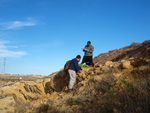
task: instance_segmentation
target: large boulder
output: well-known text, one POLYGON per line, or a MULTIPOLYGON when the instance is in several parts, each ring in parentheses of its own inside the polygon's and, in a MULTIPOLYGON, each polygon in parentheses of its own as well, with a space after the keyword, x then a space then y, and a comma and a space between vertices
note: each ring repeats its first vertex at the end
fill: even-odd
POLYGON ((45 93, 51 93, 55 91, 56 92, 60 92, 65 89, 68 84, 69 80, 69 78, 67 72, 63 70, 60 70, 58 73, 53 76, 50 76, 50 81, 46 82, 45 87, 45 93))

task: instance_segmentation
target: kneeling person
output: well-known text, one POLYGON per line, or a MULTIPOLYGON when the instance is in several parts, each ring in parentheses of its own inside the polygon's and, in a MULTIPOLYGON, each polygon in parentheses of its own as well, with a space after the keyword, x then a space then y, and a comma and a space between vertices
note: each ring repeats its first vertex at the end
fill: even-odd
POLYGON ((76 73, 79 71, 81 71, 81 68, 78 64, 79 60, 80 62, 81 57, 79 54, 76 58, 72 59, 69 66, 68 73, 70 78, 69 82, 69 86, 68 86, 70 91, 71 89, 72 91, 76 78, 76 73))

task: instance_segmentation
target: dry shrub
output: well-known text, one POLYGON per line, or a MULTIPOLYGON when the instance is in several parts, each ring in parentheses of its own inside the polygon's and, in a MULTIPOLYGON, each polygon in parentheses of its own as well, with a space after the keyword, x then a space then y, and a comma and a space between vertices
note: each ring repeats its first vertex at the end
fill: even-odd
POLYGON ((136 70, 136 72, 137 73, 133 72, 131 74, 127 76, 123 76, 121 80, 120 78, 120 82, 117 83, 113 90, 117 93, 117 96, 114 96, 114 100, 115 99, 117 104, 116 105, 115 107, 120 111, 124 111, 126 113, 132 112, 134 113, 138 113, 142 112, 145 113, 149 113, 150 111, 150 96, 149 98, 150 90, 150 79, 147 79, 150 77, 149 73, 150 74, 148 70, 143 70, 141 71, 136 70), (137 72, 138 71, 138 74, 137 72))

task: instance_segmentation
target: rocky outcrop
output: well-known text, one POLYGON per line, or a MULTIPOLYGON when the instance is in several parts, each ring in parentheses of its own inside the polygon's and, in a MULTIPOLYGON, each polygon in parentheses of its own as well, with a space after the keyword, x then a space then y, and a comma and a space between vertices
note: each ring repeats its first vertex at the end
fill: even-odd
POLYGON ((68 84, 68 81, 69 79, 66 71, 62 70, 61 69, 58 73, 53 76, 50 75, 50 81, 45 84, 45 91, 46 93, 50 93, 55 92, 53 91, 59 92, 63 91, 68 84))
POLYGON ((147 40, 142 43, 135 43, 135 42, 133 43, 129 46, 118 49, 113 50, 108 52, 109 53, 103 53, 94 58, 94 63, 97 64, 103 64, 108 61, 115 61, 124 60, 122 59, 126 60, 133 57, 137 57, 141 55, 146 49, 150 47, 150 40, 147 40))
POLYGON ((0 89, 0 94, 5 96, 9 95, 13 95, 14 98, 17 103, 36 100, 43 97, 44 96, 48 94, 50 94, 54 92, 60 92, 64 90, 68 84, 68 77, 66 72, 62 70, 57 73, 53 74, 50 76, 44 79, 39 79, 36 81, 27 81, 17 82, 9 86, 10 85, 4 86, 4 87, 0 89))
MULTIPOLYGON (((39 80, 35 82, 27 82, 23 84, 15 89, 15 92, 13 92, 14 97, 16 101, 25 101, 30 100, 28 101, 36 100, 42 97, 47 94, 53 94, 51 93, 56 92, 58 93, 67 90, 68 82, 69 82, 68 79, 67 73, 63 70, 61 70, 57 73, 56 73, 48 78, 47 78, 43 80, 39 80)), ((136 65, 135 63, 139 62, 137 59, 137 61, 130 59, 128 60, 123 60, 116 62, 108 61, 104 64, 98 64, 93 68, 86 68, 82 70, 82 72, 77 74, 76 81, 77 88, 75 89, 79 89, 80 84, 82 86, 85 82, 86 83, 85 81, 91 80, 95 80, 97 78, 101 79, 106 76, 109 75, 108 79, 112 77, 111 82, 114 81, 122 75, 120 74, 118 74, 122 72, 122 70, 128 70, 129 72, 133 71, 134 67, 136 67, 136 65), (84 83, 83 82, 84 80, 84 83)))

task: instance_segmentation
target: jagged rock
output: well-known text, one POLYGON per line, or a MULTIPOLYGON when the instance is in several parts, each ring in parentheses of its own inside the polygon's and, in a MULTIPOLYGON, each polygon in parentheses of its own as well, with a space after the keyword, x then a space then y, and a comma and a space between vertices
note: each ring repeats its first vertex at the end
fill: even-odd
POLYGON ((40 84, 33 82, 29 82, 27 83, 23 84, 25 85, 20 86, 13 91, 13 96, 15 100, 15 101, 21 103, 19 102, 24 102, 28 101, 35 100, 39 99, 41 96, 45 95, 45 93, 44 88, 42 84, 40 84))

